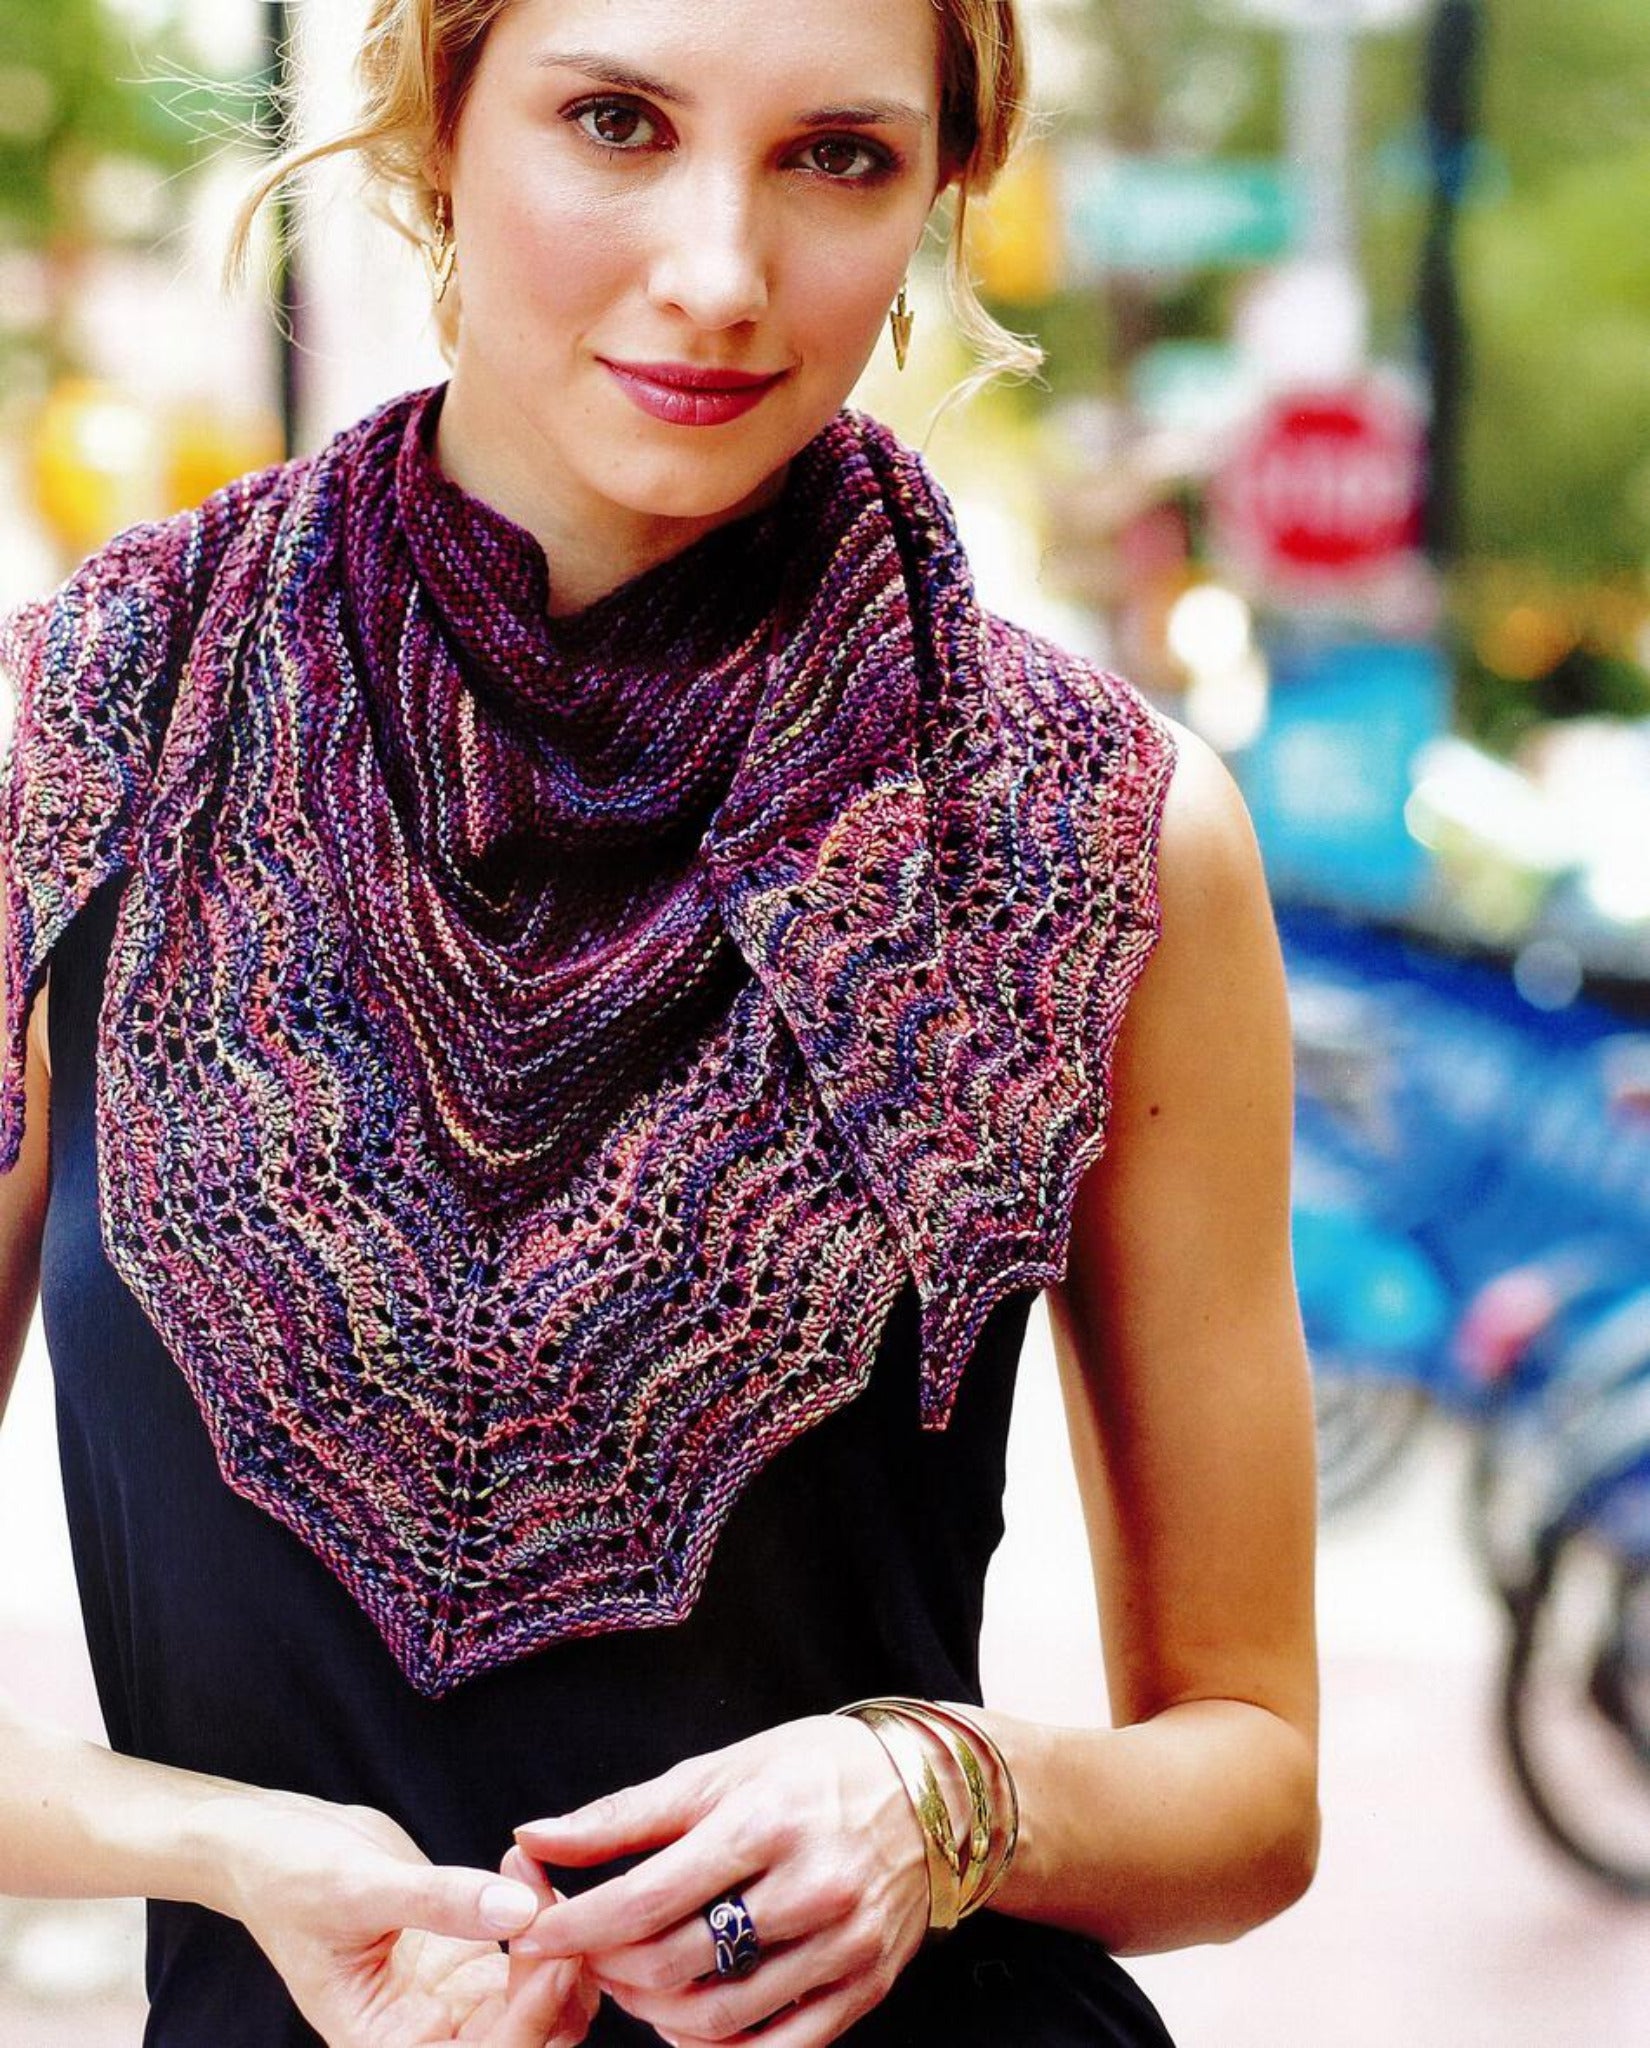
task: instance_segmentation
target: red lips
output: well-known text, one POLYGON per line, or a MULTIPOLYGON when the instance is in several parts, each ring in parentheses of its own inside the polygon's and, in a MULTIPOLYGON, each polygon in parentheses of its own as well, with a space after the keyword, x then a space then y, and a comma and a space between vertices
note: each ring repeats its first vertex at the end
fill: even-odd
POLYGON ((676 426, 712 426, 728 424, 753 410, 782 380, 787 372, 757 373, 676 363, 623 363, 601 358, 604 367, 638 408, 654 418, 676 426))
POLYGON ((743 390, 774 382, 784 372, 756 373, 732 369, 701 367, 678 363, 627 363, 610 362, 607 367, 664 385, 690 390, 713 391, 743 390))

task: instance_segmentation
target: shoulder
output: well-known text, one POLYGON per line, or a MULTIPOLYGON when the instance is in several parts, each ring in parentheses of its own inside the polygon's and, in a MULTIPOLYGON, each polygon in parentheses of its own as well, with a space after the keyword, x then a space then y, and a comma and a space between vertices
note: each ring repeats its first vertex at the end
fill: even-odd
POLYGON ((1219 907, 1239 900, 1265 914, 1267 901, 1264 873, 1246 805, 1232 773, 1205 740, 1152 705, 1140 690, 1124 678, 1026 628, 989 614, 983 620, 988 680, 994 698, 1012 719, 1030 722, 1033 740, 1053 738, 1062 747, 1068 766, 1093 772, 1109 765, 1132 771, 1152 804, 1159 888, 1177 926, 1211 922, 1219 907))
POLYGON ((1267 899, 1264 871, 1247 807, 1234 777, 1218 754, 1195 733, 1166 718, 1175 759, 1165 798, 1160 839, 1160 890, 1165 900, 1183 919, 1204 922, 1239 899, 1264 910, 1267 899))
POLYGON ((1157 855, 1158 941, 1132 1005, 1133 1047, 1131 1092, 1159 1101, 1165 1093, 1190 1099, 1213 1088, 1234 1088, 1248 1096, 1274 1098, 1289 1085, 1289 1025, 1281 954, 1262 858, 1242 795, 1228 768, 1205 742, 1182 727, 1170 725, 1176 754, 1162 812, 1157 855))
POLYGON ((1152 922, 1164 805, 1182 741, 1185 737, 1127 680, 1027 629, 987 614, 983 621, 985 689, 1020 785, 1037 790, 1040 805, 1054 808, 1061 832, 1111 897, 1114 885, 1124 885, 1148 926, 1152 922))
POLYGON ((1182 915, 1197 915, 1197 906, 1214 891, 1226 888, 1265 901, 1264 879, 1246 805, 1231 772, 1206 741, 1158 709, 1126 679, 1022 626, 988 615, 984 630, 990 680, 1000 703, 1057 735, 1075 754, 1074 766, 1126 765, 1149 786, 1156 799, 1154 820, 1160 883, 1182 915))
POLYGON ((1238 947, 1274 954, 1277 949, 1265 874, 1248 808, 1231 773, 1207 741, 1167 720, 1173 736, 1175 764, 1165 799, 1156 868, 1165 944, 1213 962, 1238 947))

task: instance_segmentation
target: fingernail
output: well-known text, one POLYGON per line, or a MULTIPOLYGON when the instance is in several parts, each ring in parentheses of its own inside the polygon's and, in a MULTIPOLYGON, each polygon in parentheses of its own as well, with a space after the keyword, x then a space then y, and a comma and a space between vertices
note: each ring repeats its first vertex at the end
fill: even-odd
POLYGON ((480 1896, 479 1909, 482 1920, 491 1929, 507 1934, 530 1925, 538 1910, 538 1900, 527 1886, 518 1882, 501 1880, 488 1886, 480 1896))

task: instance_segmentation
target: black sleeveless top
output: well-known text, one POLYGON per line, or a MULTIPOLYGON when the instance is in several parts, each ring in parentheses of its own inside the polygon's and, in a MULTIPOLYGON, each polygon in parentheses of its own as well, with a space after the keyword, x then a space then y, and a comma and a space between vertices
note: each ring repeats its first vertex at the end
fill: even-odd
MULTIPOLYGON (((100 1238, 94 1123, 96 1023, 120 882, 103 888, 61 941, 50 966, 51 1181, 42 1266, 42 1310, 55 1381, 65 1496, 92 1664, 112 1745, 155 1761, 387 1811, 435 1861, 495 1869, 517 1823, 573 1806, 782 1721, 886 1692, 979 1700, 977 1650, 986 1566, 999 1539, 1008 1415, 1031 1294, 1004 1300, 985 1327, 949 1430, 925 1434, 918 1425, 916 1295, 909 1286, 890 1317, 867 1392, 778 1455, 749 1487, 723 1532, 702 1597, 682 1624, 562 1643, 432 1701, 411 1691, 368 1620, 309 1550, 223 1482, 195 1402, 139 1307, 107 1262, 100 1238)), ((920 1953, 884 2004, 843 2038, 857 2048, 1165 2048, 1168 2038, 1145 1996, 1095 1943, 989 1911, 920 1953)), ((241 1926, 194 1906, 150 1904, 146 2048, 307 2048, 318 2042, 241 1926)), ((607 2003, 588 2036, 593 2048, 642 2048, 657 2037, 607 2003)), ((611 1873, 557 1873, 569 1890, 611 1873)))

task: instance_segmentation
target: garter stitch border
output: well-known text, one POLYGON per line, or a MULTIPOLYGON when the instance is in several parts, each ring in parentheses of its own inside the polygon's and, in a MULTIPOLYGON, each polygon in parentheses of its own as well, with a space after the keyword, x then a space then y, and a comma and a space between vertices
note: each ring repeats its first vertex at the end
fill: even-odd
MULTIPOLYGON (((984 1319, 1003 1296, 1063 1275, 1078 1181, 1105 1146, 1110 1058, 1127 999, 1159 931, 1154 862, 1174 748, 1165 726, 1128 685, 979 610, 948 504, 920 461, 871 420, 843 413, 793 466, 797 554, 739 761, 684 880, 738 954, 722 1000, 552 1185, 525 1176, 484 1203, 457 1159, 472 1131, 416 1073, 321 816, 341 795, 308 779, 340 749, 367 775, 364 686, 340 619, 339 531, 349 500, 417 429, 438 392, 396 399, 307 459, 241 481, 192 514, 126 534, 0 632, 19 707, 0 789, 8 930, 0 1169, 21 1145, 26 1019, 55 942, 101 882, 126 876, 98 1036, 98 1156, 105 1247, 191 1386, 227 1481, 305 1541, 369 1614, 411 1684, 431 1696, 563 1638, 679 1620, 692 1607, 733 1500, 771 1456, 864 1388, 888 1311, 908 1278, 921 1299, 922 1423, 943 1428, 984 1319)), ((408 864, 370 879, 404 901, 428 880, 408 864)))

